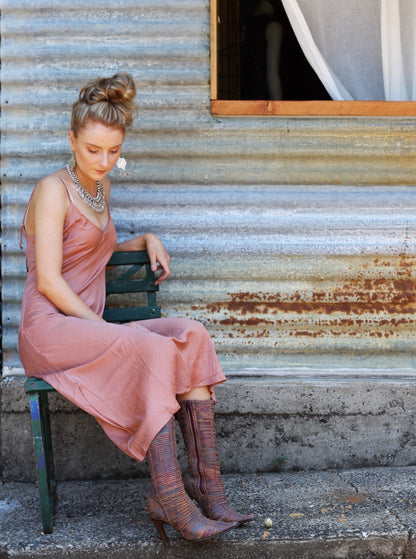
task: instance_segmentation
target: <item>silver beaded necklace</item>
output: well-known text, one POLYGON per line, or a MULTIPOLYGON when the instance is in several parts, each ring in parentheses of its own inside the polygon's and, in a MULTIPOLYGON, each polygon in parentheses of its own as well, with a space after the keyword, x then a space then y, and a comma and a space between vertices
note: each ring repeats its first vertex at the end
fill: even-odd
POLYGON ((71 178, 77 187, 77 192, 83 201, 85 201, 92 209, 98 213, 102 213, 105 208, 105 200, 104 189, 103 185, 101 181, 96 181, 97 189, 97 193, 95 197, 93 196, 83 187, 75 173, 70 167, 69 165, 66 165, 66 169, 71 178))

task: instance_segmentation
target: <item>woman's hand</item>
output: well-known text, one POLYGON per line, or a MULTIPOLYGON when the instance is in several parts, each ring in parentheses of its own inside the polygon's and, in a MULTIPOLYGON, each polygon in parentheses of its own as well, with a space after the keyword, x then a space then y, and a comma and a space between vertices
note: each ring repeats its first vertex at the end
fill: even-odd
POLYGON ((149 233, 122 242, 118 244, 116 250, 119 251, 127 251, 146 250, 150 260, 152 272, 163 270, 155 282, 155 285, 159 284, 168 277, 171 273, 169 266, 170 257, 159 238, 155 234, 149 233))
POLYGON ((146 245, 146 249, 150 260, 152 272, 155 272, 162 269, 162 272, 155 281, 155 285, 159 284, 168 277, 171 273, 169 266, 170 257, 159 238, 153 234, 149 233, 144 235, 146 245))

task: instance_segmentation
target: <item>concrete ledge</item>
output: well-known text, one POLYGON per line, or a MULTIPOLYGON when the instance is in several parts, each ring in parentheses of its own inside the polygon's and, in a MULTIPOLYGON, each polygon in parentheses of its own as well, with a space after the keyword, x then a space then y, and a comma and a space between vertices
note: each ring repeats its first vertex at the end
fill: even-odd
POLYGON ((198 543, 185 542, 172 527, 166 527, 171 543, 168 551, 163 547, 145 510, 146 495, 149 488, 149 479, 135 480, 87 482, 65 482, 58 484, 59 499, 57 503, 54 533, 47 535, 41 534, 38 494, 35 484, 7 483, 0 486, 0 559, 26 559, 68 557, 75 559, 153 559, 161 556, 181 559, 198 557, 202 559, 222 558, 273 559, 367 559, 374 556, 378 559, 416 558, 415 541, 413 537, 416 496, 416 467, 402 468, 383 468, 318 472, 232 475, 224 476, 226 490, 235 509, 255 513, 255 522, 231 531, 216 540, 198 543), (266 529, 264 522, 266 517, 272 518, 273 526, 266 529))
MULTIPOLYGON (((252 376, 234 377, 218 388, 217 429, 223 472, 271 472, 277 468, 289 470, 302 470, 383 466, 405 466, 416 464, 416 380, 412 377, 387 376, 339 377, 326 376, 287 376, 278 377, 252 376)), ((146 466, 128 458, 109 441, 94 420, 56 393, 51 398, 52 419, 57 475, 59 480, 82 479, 99 479, 147 476, 146 466)), ((30 481, 35 479, 32 439, 27 397, 24 392, 24 378, 18 376, 2 379, 2 414, 1 418, 3 477, 5 481, 30 481)), ((184 453, 179 436, 181 463, 184 453)))

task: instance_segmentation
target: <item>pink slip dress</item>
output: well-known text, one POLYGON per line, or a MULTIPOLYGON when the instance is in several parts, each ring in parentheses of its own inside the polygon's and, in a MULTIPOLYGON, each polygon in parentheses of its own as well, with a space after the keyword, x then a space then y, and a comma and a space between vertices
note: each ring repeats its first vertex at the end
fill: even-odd
MULTIPOLYGON (((143 459, 153 438, 179 408, 176 396, 202 386, 208 386, 215 400, 214 386, 225 381, 211 338, 202 324, 195 320, 176 318, 161 318, 121 324, 82 319, 64 314, 37 289, 34 236, 27 233, 22 225, 26 241, 26 255, 28 271, 22 302, 22 313, 19 330, 19 353, 26 375, 44 379, 60 393, 79 407, 94 416, 109 437, 123 452, 139 461, 143 459)), ((105 228, 101 229, 87 218, 73 201, 67 186, 61 178, 67 188, 70 204, 64 225, 62 275, 74 291, 98 314, 102 314, 105 302, 105 267, 116 246, 117 236, 110 213, 105 228)))

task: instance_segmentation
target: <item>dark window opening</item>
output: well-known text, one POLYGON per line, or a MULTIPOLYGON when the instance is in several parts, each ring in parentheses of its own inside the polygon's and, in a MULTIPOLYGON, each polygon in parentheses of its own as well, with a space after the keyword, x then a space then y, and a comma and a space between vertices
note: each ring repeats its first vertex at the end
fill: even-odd
POLYGON ((290 24, 280 0, 218 0, 217 35, 218 39, 217 62, 218 66, 217 87, 217 98, 225 100, 292 100, 296 101, 307 100, 330 100, 330 97, 304 55, 290 24))

